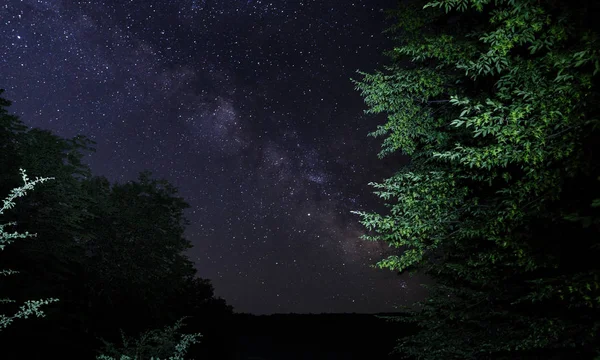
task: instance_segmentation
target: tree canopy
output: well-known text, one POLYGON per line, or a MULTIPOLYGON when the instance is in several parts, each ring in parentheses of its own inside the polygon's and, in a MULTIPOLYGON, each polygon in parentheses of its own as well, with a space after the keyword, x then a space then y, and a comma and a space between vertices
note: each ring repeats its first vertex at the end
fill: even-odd
MULTIPOLYGON (((2 268, 19 269, 21 273, 1 281, 0 289, 18 303, 41 298, 60 299, 58 303, 43 307, 47 316, 41 321, 17 322, 3 333, 3 358, 34 358, 51 355, 65 355, 92 358, 102 339, 117 341, 120 337, 119 328, 132 335, 171 325, 184 316, 192 316, 189 327, 194 332, 203 332, 233 309, 222 300, 215 298, 213 287, 209 280, 199 278, 192 262, 185 253, 193 245, 184 235, 185 228, 189 223, 182 212, 189 206, 177 193, 177 189, 165 180, 154 179, 149 171, 140 173, 137 180, 121 184, 111 184, 105 177, 92 175, 89 167, 82 160, 86 153, 92 151, 94 142, 83 136, 64 139, 48 131, 25 126, 18 117, 8 113, 10 102, 0 96, 0 191, 7 193, 21 184, 19 168, 27 169, 28 174, 54 178, 40 191, 32 192, 15 207, 3 214, 3 222, 14 223, 15 231, 37 233, 37 239, 13 243, 2 254, 2 268), (23 348, 20 341, 9 341, 26 336, 37 345, 23 348)), ((14 313, 17 309, 8 304, 6 313, 14 313)))
POLYGON ((369 231, 365 240, 382 241, 400 249, 399 254, 382 260, 376 266, 397 271, 421 271, 433 276, 430 295, 410 317, 423 330, 401 340, 397 349, 407 356, 420 359, 452 359, 523 358, 562 353, 583 358, 600 350, 600 309, 599 164, 593 155, 598 143, 598 79, 600 68, 600 38, 592 15, 597 6, 593 1, 585 2, 509 0, 459 0, 417 1, 404 2, 389 14, 394 23, 387 32, 395 38, 396 46, 387 52, 391 63, 375 73, 363 73, 355 83, 372 114, 385 114, 388 120, 369 135, 383 138, 381 157, 398 152, 409 155, 411 162, 380 183, 371 183, 389 210, 383 213, 358 211, 362 223, 369 231))

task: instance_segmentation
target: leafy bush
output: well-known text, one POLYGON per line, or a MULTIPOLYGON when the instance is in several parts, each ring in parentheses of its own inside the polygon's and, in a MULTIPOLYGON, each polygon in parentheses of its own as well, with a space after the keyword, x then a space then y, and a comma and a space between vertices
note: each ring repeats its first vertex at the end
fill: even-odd
POLYGON ((163 359, 174 360, 183 360, 189 346, 198 342, 198 338, 202 336, 200 333, 192 334, 179 334, 184 317, 176 322, 173 326, 162 329, 156 329, 145 332, 136 340, 127 338, 122 330, 121 332, 123 344, 122 348, 118 348, 113 344, 102 339, 106 346, 96 360, 159 360, 163 359))
MULTIPOLYGON (((34 314, 38 317, 44 317, 45 315, 40 309, 41 305, 46 305, 59 300, 52 298, 43 300, 30 300, 21 305, 15 314, 11 316, 0 314, 0 331, 7 327, 17 318, 27 318, 34 314)), ((13 200, 18 197, 26 195, 27 190, 32 190, 35 185, 55 178, 41 178, 37 177, 34 181, 29 182, 25 170, 20 169, 25 186, 13 189, 7 198, 3 202, 3 206, 0 210, 0 214, 3 214, 5 210, 11 209, 15 204, 13 200)), ((20 234, 18 232, 10 233, 4 232, 4 226, 16 225, 15 221, 0 225, 0 250, 4 250, 5 246, 12 243, 17 238, 36 237, 38 234, 30 234, 27 232, 20 234)), ((18 271, 7 269, 0 270, 0 275, 5 276, 17 274, 18 271)), ((0 303, 5 304, 10 303, 14 303, 14 300, 3 298, 0 303)))

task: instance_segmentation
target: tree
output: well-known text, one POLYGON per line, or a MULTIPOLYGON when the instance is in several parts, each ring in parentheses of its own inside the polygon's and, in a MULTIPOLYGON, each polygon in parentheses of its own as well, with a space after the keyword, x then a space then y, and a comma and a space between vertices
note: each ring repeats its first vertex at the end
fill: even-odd
MULTIPOLYGON (((44 312, 40 309, 42 305, 46 305, 58 301, 58 299, 52 298, 41 300, 30 300, 21 305, 13 315, 8 315, 0 314, 0 330, 6 329, 16 318, 27 318, 35 314, 38 317, 45 317, 44 312)), ((32 190, 35 185, 54 178, 41 178, 37 177, 34 181, 30 182, 24 170, 20 168, 24 185, 20 187, 13 189, 7 198, 3 202, 3 206, 0 210, 0 214, 3 214, 5 210, 11 209, 15 204, 13 200, 18 197, 26 196, 27 190, 32 190)), ((15 225, 14 221, 6 224, 0 225, 0 250, 4 250, 5 246, 10 244, 17 238, 35 237, 38 234, 30 234, 27 232, 21 234, 17 232, 11 233, 4 232, 4 226, 15 225)), ((0 275, 4 276, 17 274, 18 271, 7 269, 0 270, 0 275)), ((4 298, 0 299, 0 303, 14 303, 14 300, 4 298)))
POLYGON ((139 319, 131 323, 138 327, 128 331, 139 331, 157 323, 162 325, 177 320, 169 317, 165 307, 169 307, 168 300, 171 294, 184 287, 188 278, 194 278, 196 271, 192 263, 184 253, 192 246, 189 240, 182 236, 188 222, 183 215, 183 210, 189 206, 182 198, 175 196, 178 190, 164 180, 151 179, 149 172, 142 172, 137 181, 112 185, 104 177, 94 177, 84 182, 83 187, 91 200, 87 210, 91 215, 84 227, 95 236, 89 237, 85 244, 88 268, 94 279, 88 290, 92 295, 92 302, 98 305, 96 314, 104 319, 114 316, 119 319, 125 314, 139 319))
MULTIPOLYGON (((47 320, 34 328, 16 323, 4 337, 3 358, 35 358, 68 354, 73 357, 91 358, 99 345, 98 338, 115 339, 120 327, 129 333, 138 333, 148 329, 161 328, 192 312, 201 324, 216 310, 232 311, 214 298, 210 281, 198 279, 193 264, 184 253, 192 244, 182 236, 187 222, 182 213, 188 205, 177 194, 177 189, 164 180, 152 180, 149 172, 141 173, 137 182, 111 185, 106 178, 92 175, 90 169, 82 161, 85 152, 94 151, 91 141, 80 135, 66 140, 47 131, 25 126, 18 117, 7 113, 10 102, 0 97, 0 186, 0 190, 7 191, 17 186, 17 177, 3 171, 18 170, 19 164, 36 173, 49 173, 55 180, 46 185, 43 193, 33 193, 5 217, 15 225, 17 231, 44 232, 44 241, 15 243, 4 253, 3 267, 23 267, 17 281, 2 281, 2 293, 9 293, 19 302, 34 298, 58 297, 61 302, 46 311, 47 320), (26 336, 38 346, 23 348, 17 340, 26 336), (198 306, 204 303, 222 306, 198 306)), ((202 331, 207 337, 212 334, 202 331)))
POLYGON ((411 157, 411 163, 381 183, 372 183, 377 195, 387 203, 388 213, 356 212, 369 232, 364 238, 370 241, 383 241, 402 250, 402 254, 381 260, 376 266, 398 271, 422 271, 435 278, 429 296, 409 318, 423 330, 401 340, 397 350, 412 358, 431 359, 533 358, 546 352, 584 358, 600 350, 600 247, 598 206, 600 171, 598 160, 592 156, 598 145, 598 73, 600 69, 600 38, 592 15, 598 5, 591 1, 583 2, 516 0, 443 0, 429 1, 408 1, 389 14, 397 21, 387 32, 396 35, 397 46, 388 53, 392 64, 372 74, 362 73, 356 84, 372 114, 385 113, 388 120, 369 135, 384 138, 380 157, 400 151, 411 157))
MULTIPOLYGON (((4 169, 0 177, 0 190, 7 191, 18 185, 18 169, 20 165, 35 173, 44 173, 52 177, 54 181, 46 185, 44 192, 36 192, 27 197, 18 208, 6 215, 8 220, 16 223, 16 231, 43 232, 45 241, 25 242, 16 244, 8 250, 6 261, 13 266, 19 265, 24 269, 19 278, 19 282, 5 284, 16 298, 26 299, 36 297, 58 296, 61 300, 60 304, 49 309, 48 314, 53 320, 46 322, 48 329, 35 328, 42 332, 51 329, 52 334, 60 334, 63 328, 78 323, 78 333, 86 331, 87 325, 81 322, 81 318, 73 317, 74 299, 80 297, 83 281, 77 277, 81 272, 84 259, 82 245, 73 240, 78 237, 85 238, 81 234, 86 231, 81 225, 85 218, 86 200, 80 190, 79 179, 91 176, 91 170, 82 161, 85 152, 94 151, 90 146, 93 142, 79 135, 71 139, 64 139, 48 131, 28 127, 16 116, 7 112, 11 102, 0 97, 0 168, 4 169), (49 323, 62 320, 62 323, 49 323), (62 316, 56 316, 59 312, 62 316)), ((58 339, 67 339, 71 336, 63 334, 58 339)), ((31 329, 25 328, 29 336, 33 335, 31 329)))
POLYGON ((40 346, 23 348, 12 345, 17 343, 5 337, 4 357, 13 350, 15 358, 40 356, 23 352, 52 354, 54 350, 62 353, 68 346, 73 354, 77 353, 75 348, 80 347, 84 352, 89 346, 83 339, 93 327, 85 313, 90 311, 83 287, 88 285, 85 273, 85 261, 83 248, 78 238, 85 239, 88 235, 82 225, 86 216, 86 199, 80 188, 80 180, 91 175, 89 167, 82 162, 83 153, 95 150, 90 147, 91 141, 79 135, 71 139, 63 139, 48 131, 28 127, 16 116, 8 113, 9 101, 0 97, 0 168, 4 170, 0 176, 0 190, 7 191, 18 185, 18 167, 22 166, 32 172, 47 174, 56 180, 45 185, 45 192, 35 192, 23 200, 18 208, 6 215, 7 221, 16 222, 16 230, 43 233, 45 238, 41 241, 16 243, 6 250, 5 265, 14 267, 18 266, 23 269, 18 278, 14 277, 3 283, 3 288, 19 301, 34 298, 56 297, 61 299, 60 303, 46 310, 47 320, 34 328, 24 325, 15 324, 8 336, 18 338, 25 335, 40 346))

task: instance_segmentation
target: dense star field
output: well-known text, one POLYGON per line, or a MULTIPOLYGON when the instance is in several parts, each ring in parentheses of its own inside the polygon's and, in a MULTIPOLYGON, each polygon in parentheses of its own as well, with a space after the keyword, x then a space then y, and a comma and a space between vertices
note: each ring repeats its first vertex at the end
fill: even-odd
POLYGON ((217 295, 221 296, 238 311, 255 313, 308 312, 389 312, 420 297, 419 279, 369 267, 389 251, 383 243, 368 243, 358 238, 364 231, 350 210, 372 210, 378 202, 367 183, 390 176, 385 164, 403 159, 377 160, 379 141, 366 136, 383 118, 363 115, 365 105, 350 80, 357 69, 371 71, 383 63, 382 50, 389 44, 381 32, 386 26, 383 9, 394 7, 393 0, 319 1, 282 0, 262 1, 245 0, 103 1, 22 0, 5 2, 0 8, 0 88, 6 89, 4 96, 14 102, 11 110, 30 126, 51 130, 63 138, 83 134, 97 142, 97 152, 86 158, 94 173, 120 183, 135 179, 140 171, 150 169, 155 177, 169 180, 191 206, 185 216, 191 221, 186 234, 195 246, 190 252, 201 276, 212 280, 217 295))

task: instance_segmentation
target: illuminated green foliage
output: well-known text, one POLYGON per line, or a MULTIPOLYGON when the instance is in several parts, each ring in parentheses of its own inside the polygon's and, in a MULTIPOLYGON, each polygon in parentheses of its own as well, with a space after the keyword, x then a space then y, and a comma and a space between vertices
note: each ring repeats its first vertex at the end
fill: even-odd
POLYGON ((372 183, 376 194, 385 201, 388 209, 384 214, 356 211, 369 233, 363 237, 370 241, 382 241, 402 251, 377 263, 378 267, 399 271, 424 271, 434 278, 430 296, 412 318, 424 329, 417 335, 403 339, 398 350, 418 359, 479 359, 542 351, 588 351, 599 348, 600 272, 598 258, 600 247, 598 202, 600 166, 592 154, 598 143, 598 76, 600 56, 600 37, 591 27, 593 3, 579 5, 560 1, 543 2, 520 0, 445 0, 406 2, 390 16, 396 21, 389 31, 399 42, 388 54, 393 63, 372 74, 363 73, 355 83, 368 105, 368 114, 385 114, 388 120, 369 135, 383 138, 380 158, 399 151, 411 157, 411 163, 381 183, 372 183))
MULTIPOLYGON (((33 315, 40 317, 46 316, 40 309, 42 305, 46 305, 58 301, 58 299, 51 298, 42 300, 30 300, 21 305, 13 315, 0 314, 0 330, 6 329, 16 318, 27 318, 33 315)), ((18 197, 26 196, 27 190, 32 190, 35 185, 54 178, 37 178, 33 181, 29 181, 24 169, 20 169, 24 185, 20 187, 13 189, 7 198, 3 200, 3 206, 0 210, 1 215, 6 210, 13 208, 15 204, 13 200, 18 197)), ((0 250, 4 250, 5 246, 14 242, 14 239, 21 238, 34 237, 38 234, 30 234, 27 232, 21 234, 17 232, 11 233, 4 232, 4 226, 17 225, 13 222, 0 225, 0 250)), ((0 270, 0 275, 4 276, 18 274, 18 271, 7 269, 0 270)), ((4 304, 14 303, 14 300, 3 298, 0 302, 4 304)))

